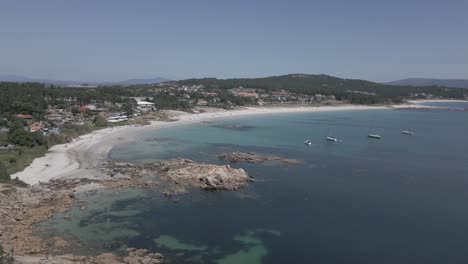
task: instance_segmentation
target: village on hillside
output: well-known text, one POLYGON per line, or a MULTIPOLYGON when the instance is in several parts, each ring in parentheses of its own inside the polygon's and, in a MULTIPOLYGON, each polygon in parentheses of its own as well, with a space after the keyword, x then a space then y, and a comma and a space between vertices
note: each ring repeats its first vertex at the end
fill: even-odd
MULTIPOLYGON (((275 105, 331 105, 347 103, 358 104, 400 103, 403 97, 393 90, 393 95, 378 94, 379 90, 370 91, 366 88, 333 89, 324 83, 313 89, 295 89, 289 85, 287 89, 258 88, 232 83, 224 86, 185 81, 170 81, 151 85, 109 86, 92 87, 88 86, 70 87, 50 86, 38 83, 0 83, 4 95, 0 100, 0 180, 27 166, 33 158, 43 155, 51 146, 68 142, 79 136, 100 128, 133 124, 143 124, 159 113, 158 110, 165 110, 169 109, 195 112, 199 112, 208 107, 227 109, 244 106, 265 107, 275 105)), ((420 92, 415 88, 414 92, 405 95, 405 99, 432 99, 453 94, 459 96, 460 91, 430 88, 429 90, 437 93, 420 92)), ((297 76, 287 77, 297 79, 297 76)))

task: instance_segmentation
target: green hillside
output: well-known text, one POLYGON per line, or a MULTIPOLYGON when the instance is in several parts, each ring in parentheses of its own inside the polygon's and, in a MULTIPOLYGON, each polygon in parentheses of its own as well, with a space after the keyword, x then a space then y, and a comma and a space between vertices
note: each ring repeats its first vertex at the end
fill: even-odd
POLYGON ((462 89, 428 86, 423 86, 419 87, 411 86, 398 86, 381 84, 363 80, 351 79, 344 79, 326 75, 292 74, 287 75, 262 78, 216 79, 214 78, 190 79, 179 81, 179 83, 189 85, 204 85, 216 89, 229 89, 241 86, 248 88, 263 89, 267 91, 284 90, 291 92, 302 94, 313 94, 334 95, 340 100, 348 100, 355 103, 372 103, 399 102, 406 98, 418 96, 425 96, 423 94, 430 94, 436 97, 461 99, 468 95, 468 91, 462 89))

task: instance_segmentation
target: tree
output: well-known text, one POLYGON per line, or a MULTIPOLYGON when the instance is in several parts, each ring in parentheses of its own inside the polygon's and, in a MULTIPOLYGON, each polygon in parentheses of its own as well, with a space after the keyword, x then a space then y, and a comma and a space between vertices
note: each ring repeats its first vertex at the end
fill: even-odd
POLYGON ((8 120, 7 120, 2 117, 0 117, 0 127, 7 127, 9 123, 8 120))
POLYGON ((124 98, 122 104, 121 111, 123 111, 126 115, 130 115, 134 114, 134 110, 137 106, 137 101, 133 99, 129 98, 124 98))
POLYGON ((98 127, 103 127, 107 126, 107 120, 101 115, 97 115, 94 120, 94 124, 98 127))
POLYGON ((72 114, 76 116, 77 115, 81 113, 80 108, 77 106, 73 106, 71 109, 72 114))
POLYGON ((8 135, 8 142, 17 145, 29 147, 33 147, 38 145, 43 146, 47 146, 47 141, 43 135, 39 132, 32 133, 28 132, 24 129, 24 125, 21 120, 17 119, 13 124, 9 130, 8 135))
POLYGON ((127 115, 132 115, 134 112, 134 106, 129 102, 125 102, 122 107, 122 111, 127 115))
MULTIPOLYGON (((7 169, 5 165, 1 162, 0 163, 0 182, 2 181, 6 181, 10 179, 10 177, 7 171, 7 169)), ((0 263, 1 264, 1 261, 0 263)))
POLYGON ((88 118, 92 117, 94 114, 90 109, 86 108, 83 113, 84 116, 88 118))

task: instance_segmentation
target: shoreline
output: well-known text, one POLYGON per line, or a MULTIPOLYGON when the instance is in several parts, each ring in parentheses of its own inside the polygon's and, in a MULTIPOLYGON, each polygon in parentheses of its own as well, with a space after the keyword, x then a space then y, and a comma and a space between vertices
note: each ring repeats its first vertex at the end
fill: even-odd
POLYGON ((468 103, 468 100, 452 99, 420 99, 416 100, 410 100, 406 102, 413 104, 422 103, 427 103, 434 102, 438 103, 438 102, 442 103, 457 102, 463 102, 468 103))
POLYGON ((33 185, 43 182, 48 182, 53 179, 70 179, 83 178, 104 180, 106 176, 101 175, 96 169, 108 160, 108 156, 113 147, 118 144, 133 141, 138 135, 147 131, 162 129, 170 127, 194 124, 196 123, 228 118, 260 115, 317 112, 342 111, 350 111, 380 109, 393 109, 389 106, 336 105, 338 106, 286 106, 264 107, 247 107, 239 109, 231 110, 216 109, 198 114, 193 114, 176 111, 169 111, 179 120, 175 121, 151 121, 151 125, 141 126, 134 126, 136 125, 106 128, 81 136, 66 144, 62 144, 54 146, 47 152, 45 156, 34 159, 32 163, 22 171, 16 173, 10 176, 12 179, 17 178, 29 185, 33 185))
MULTIPOLYGON (((306 107, 302 106, 266 107, 249 107, 233 110, 225 110, 208 108, 206 112, 195 114, 169 110, 165 112, 178 121, 151 121, 150 125, 142 126, 131 125, 101 129, 77 138, 68 144, 56 145, 43 157, 34 160, 32 164, 23 171, 16 174, 21 176, 20 179, 31 185, 26 188, 18 188, 10 195, 0 194, 0 216, 5 219, 4 223, 0 223, 0 243, 8 249, 13 248, 18 254, 14 257, 21 263, 36 263, 43 258, 44 254, 61 262, 63 257, 70 258, 70 263, 79 263, 86 256, 61 255, 68 252, 70 248, 81 245, 78 241, 59 236, 41 235, 35 225, 53 217, 56 212, 66 212, 75 205, 80 210, 85 210, 87 206, 86 201, 81 199, 82 195, 91 195, 100 189, 105 188, 117 191, 128 188, 139 188, 144 189, 159 185, 161 180, 165 181, 175 180, 176 188, 165 190, 161 193, 169 197, 186 191, 179 180, 170 177, 180 177, 181 172, 193 171, 190 160, 177 160, 172 162, 182 162, 184 166, 179 168, 177 163, 173 169, 173 174, 167 174, 164 179, 159 173, 159 178, 150 180, 144 177, 146 172, 154 168, 166 171, 170 163, 163 164, 164 168, 157 165, 130 166, 126 163, 112 162, 109 157, 111 149, 116 145, 136 140, 144 133, 161 129, 201 123, 239 117, 262 115, 273 115, 295 113, 314 113, 337 111, 382 110, 399 109, 394 106, 378 106, 336 105, 334 106, 306 107)), ((211 170, 214 165, 210 164, 195 164, 211 170)), ((208 186, 213 188, 213 179, 202 182, 208 186)), ((234 189, 246 182, 240 181, 232 185, 234 189)), ((193 182, 200 184, 198 175, 193 182)), ((244 181, 251 179, 239 177, 244 181)), ((227 170, 233 170, 228 165, 227 170)), ((288 159, 286 162, 295 162, 288 159)), ((240 175, 243 170, 239 169, 240 175)), ((230 182, 224 180, 220 182, 230 182)))

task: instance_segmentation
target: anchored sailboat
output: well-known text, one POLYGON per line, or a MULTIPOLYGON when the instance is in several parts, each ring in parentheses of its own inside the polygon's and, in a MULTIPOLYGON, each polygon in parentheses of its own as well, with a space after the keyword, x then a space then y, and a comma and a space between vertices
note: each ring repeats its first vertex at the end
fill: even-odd
POLYGON ((377 139, 381 139, 382 138, 381 135, 377 134, 368 134, 369 139, 370 138, 377 139))
POLYGON ((380 139, 382 138, 380 134, 372 133, 371 134, 373 125, 371 125, 368 132, 368 138, 376 139, 380 139))
POLYGON ((327 141, 336 142, 340 141, 335 137, 330 134, 330 130, 329 128, 328 135, 326 138, 327 141))
POLYGON ((412 130, 408 129, 407 130, 403 130, 402 133, 406 135, 414 135, 414 132, 412 130))

